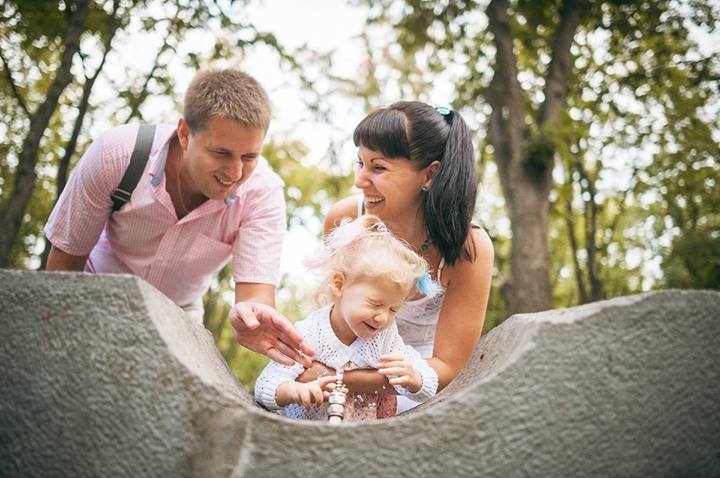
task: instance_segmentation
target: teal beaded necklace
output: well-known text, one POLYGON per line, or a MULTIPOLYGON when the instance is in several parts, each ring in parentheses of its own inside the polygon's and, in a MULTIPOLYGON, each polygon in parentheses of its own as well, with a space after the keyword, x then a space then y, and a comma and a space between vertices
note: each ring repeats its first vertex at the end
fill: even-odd
POLYGON ((423 243, 418 250, 419 255, 425 254, 427 252, 428 252, 431 241, 431 239, 429 235, 427 235, 423 243))

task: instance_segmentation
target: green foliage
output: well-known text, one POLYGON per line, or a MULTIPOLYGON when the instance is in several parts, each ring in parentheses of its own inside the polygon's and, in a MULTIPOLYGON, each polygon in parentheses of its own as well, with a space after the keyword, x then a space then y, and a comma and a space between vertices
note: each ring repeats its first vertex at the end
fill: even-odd
POLYGON ((501 278, 498 278, 498 271, 506 270, 509 266, 508 261, 511 242, 504 236, 493 233, 492 229, 487 227, 495 252, 495 261, 493 275, 493 286, 491 289, 482 334, 486 333, 499 324, 507 317, 507 311, 506 304, 502 296, 502 291, 503 283, 501 278))
POLYGON ((697 288, 720 289, 720 229, 709 230, 705 228, 697 229, 675 238, 669 250, 663 260, 663 268, 665 272, 665 283, 668 287, 677 288, 697 288))
POLYGON ((309 209, 315 217, 322 217, 322 207, 347 195, 352 185, 353 178, 349 176, 343 176, 324 171, 318 166, 312 166, 304 165, 300 160, 307 155, 307 148, 299 142, 285 143, 271 142, 265 144, 263 148, 263 155, 274 170, 282 177, 286 184, 285 195, 287 205, 289 226, 302 225, 305 210, 309 209))

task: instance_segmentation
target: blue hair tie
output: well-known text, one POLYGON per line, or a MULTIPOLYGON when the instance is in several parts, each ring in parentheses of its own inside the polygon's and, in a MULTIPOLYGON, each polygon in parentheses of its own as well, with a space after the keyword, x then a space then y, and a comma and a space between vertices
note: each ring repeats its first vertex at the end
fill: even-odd
POLYGON ((434 296, 438 291, 440 287, 438 283, 432 280, 429 273, 425 271, 418 280, 417 285, 417 290, 426 296, 434 296))
POLYGON ((445 121, 449 124, 452 122, 453 116, 453 112, 450 108, 441 106, 439 106, 435 107, 435 109, 438 113, 444 117, 445 121))

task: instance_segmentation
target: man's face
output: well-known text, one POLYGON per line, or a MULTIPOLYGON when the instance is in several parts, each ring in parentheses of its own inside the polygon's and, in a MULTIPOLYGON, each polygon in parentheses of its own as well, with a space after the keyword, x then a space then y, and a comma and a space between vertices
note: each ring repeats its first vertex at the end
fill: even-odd
POLYGON ((181 118, 178 125, 178 139, 183 150, 182 175, 190 187, 192 193, 199 193, 210 199, 223 199, 235 191, 239 185, 247 179, 255 168, 261 151, 265 131, 243 125, 235 120, 223 117, 213 117, 207 123, 204 129, 191 132, 185 121, 181 118))

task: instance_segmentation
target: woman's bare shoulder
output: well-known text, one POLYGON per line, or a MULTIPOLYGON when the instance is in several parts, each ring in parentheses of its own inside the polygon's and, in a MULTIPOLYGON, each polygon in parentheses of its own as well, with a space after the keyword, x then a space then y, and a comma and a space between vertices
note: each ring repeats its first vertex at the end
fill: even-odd
POLYGON ((331 206, 325 218, 324 225, 324 233, 327 234, 341 224, 342 220, 346 218, 355 219, 357 215, 358 196, 350 196, 339 201, 331 206))
POLYGON ((494 256, 494 248, 489 235, 481 226, 473 226, 470 230, 470 236, 475 245, 476 261, 488 263, 487 262, 492 263, 494 256))
POLYGON ((448 268, 447 275, 448 279, 458 279, 467 280, 472 276, 483 277, 491 272, 494 259, 494 250, 492 242, 486 231, 482 228, 474 225, 469 231, 467 245, 473 259, 471 260, 463 259, 456 262, 453 266, 448 268))

